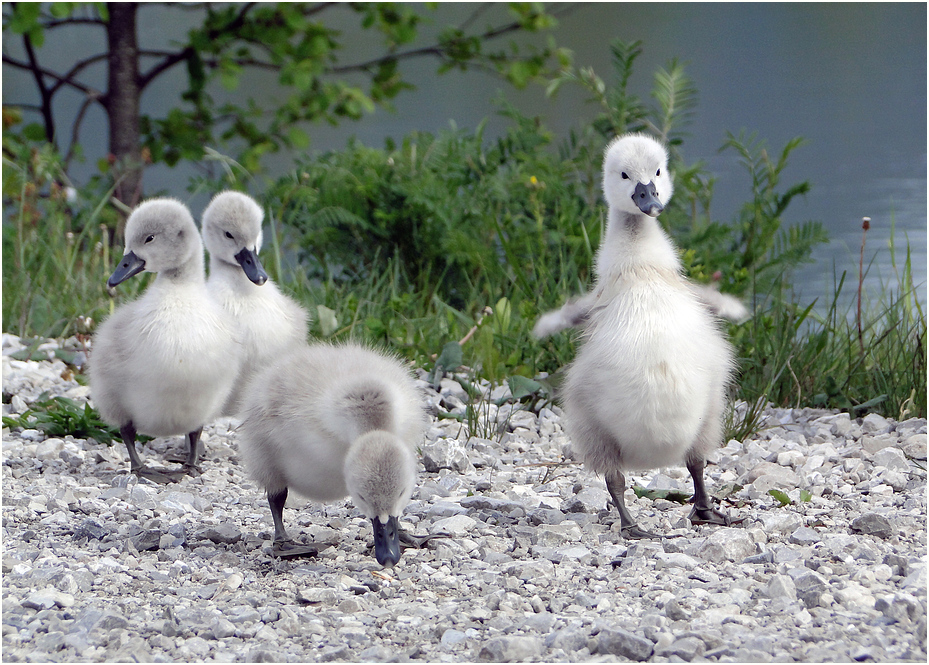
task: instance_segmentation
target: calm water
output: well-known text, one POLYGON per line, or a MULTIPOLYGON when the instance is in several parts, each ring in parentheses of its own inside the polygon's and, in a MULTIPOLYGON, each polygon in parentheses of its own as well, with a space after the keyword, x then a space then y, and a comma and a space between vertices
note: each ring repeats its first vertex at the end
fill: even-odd
MULTIPOLYGON (((576 65, 590 65, 607 81, 612 77, 609 44, 615 38, 643 40, 644 50, 631 83, 634 92, 647 100, 654 70, 675 56, 684 61, 701 97, 683 152, 688 162, 704 160, 717 177, 714 217, 730 222, 749 193, 749 180, 732 151, 718 153, 727 131, 754 130, 776 151, 798 134, 809 141, 795 153, 781 182, 811 181, 812 192, 791 204, 784 218, 788 224, 815 218, 827 226, 833 242, 816 252, 816 264, 803 268, 798 283, 807 297, 831 293, 833 265, 856 278, 862 215, 871 217, 867 256, 878 252, 868 283, 872 291, 893 280, 887 243, 895 221, 897 245, 905 247, 908 238, 922 301, 926 302, 927 184, 926 4, 599 4, 582 6, 563 19, 555 33, 558 43, 574 51, 576 65)), ((381 147, 386 137, 398 138, 412 130, 441 131, 453 120, 460 128, 472 128, 489 116, 488 137, 503 132, 506 123, 495 116, 494 98, 500 90, 524 112, 541 116, 547 126, 561 134, 597 113, 580 90, 565 86, 557 98, 548 100, 538 87, 516 92, 489 75, 450 73, 437 78, 433 61, 410 61, 405 70, 417 89, 395 99, 396 113, 379 110, 361 123, 311 127, 313 151, 341 148, 352 134, 366 144, 381 147)), ((159 30, 141 30, 142 48, 163 48, 186 32, 187 12, 144 8, 142 24, 158 24, 159 30)), ((180 70, 147 92, 142 105, 153 115, 175 104, 183 76, 180 70)), ((164 190, 182 197, 191 168, 171 170, 159 167, 147 173, 147 191, 164 190)), ((62 40, 55 45, 66 63, 100 47, 87 42, 87 31, 60 32, 62 40)), ((466 19, 475 6, 442 4, 423 36, 447 23, 466 19)), ((96 162, 93 137, 105 136, 105 117, 95 110, 83 130, 88 167, 96 162)), ((22 100, 29 83, 3 73, 4 101, 22 100)), ((274 93, 261 78, 247 80, 239 92, 263 98, 274 93)), ((358 61, 377 52, 363 41, 351 47, 358 61)), ((286 171, 291 156, 278 156, 269 164, 275 174, 286 171)), ((196 214, 206 203, 205 194, 189 201, 196 214)), ((346 30, 355 23, 349 12, 340 10, 346 30)), ((50 46, 40 56, 51 64, 54 55, 50 46)), ((496 6, 491 12, 503 17, 506 9, 496 6)), ((62 122, 72 112, 61 108, 62 122)), ((17 43, 3 45, 14 54, 17 43)))

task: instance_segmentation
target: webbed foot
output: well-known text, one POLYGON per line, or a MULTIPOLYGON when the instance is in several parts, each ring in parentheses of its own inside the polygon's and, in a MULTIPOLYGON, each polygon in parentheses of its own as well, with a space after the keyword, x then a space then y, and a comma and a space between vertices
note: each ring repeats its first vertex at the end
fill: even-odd
POLYGON ((180 479, 176 472, 165 471, 161 471, 148 467, 142 466, 131 470, 134 474, 141 478, 145 478, 159 484, 177 483, 180 479))
POLYGON ((699 524, 723 526, 731 526, 742 523, 745 518, 738 518, 734 520, 727 515, 713 508, 705 509, 700 509, 695 506, 688 517, 691 523, 695 525, 699 524))
POLYGON ((275 541, 272 548, 272 555, 281 558, 316 557, 321 550, 329 546, 329 544, 312 544, 306 545, 298 544, 292 541, 275 541))
POLYGON ((631 524, 621 528, 621 534, 626 539, 658 539, 664 537, 664 536, 647 531, 643 529, 636 524, 631 524))
POLYGON ((413 547, 420 549, 429 541, 436 538, 447 538, 451 537, 450 534, 444 533, 432 534, 424 536, 416 536, 400 529, 399 534, 399 538, 402 546, 409 547, 413 547))

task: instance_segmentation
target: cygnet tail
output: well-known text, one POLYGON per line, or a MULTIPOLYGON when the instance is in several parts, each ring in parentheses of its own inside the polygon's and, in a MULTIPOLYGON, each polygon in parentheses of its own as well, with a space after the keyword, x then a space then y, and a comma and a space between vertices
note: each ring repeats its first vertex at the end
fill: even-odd
POLYGON ((353 438, 374 430, 393 431, 394 427, 393 405, 392 394, 387 386, 379 382, 361 381, 349 385, 342 391, 339 407, 339 415, 349 422, 354 434, 353 438))

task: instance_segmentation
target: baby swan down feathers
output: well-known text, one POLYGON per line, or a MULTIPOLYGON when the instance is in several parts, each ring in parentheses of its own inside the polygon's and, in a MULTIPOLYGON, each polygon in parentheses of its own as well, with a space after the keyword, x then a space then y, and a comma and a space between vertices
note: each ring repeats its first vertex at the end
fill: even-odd
POLYGON ((196 470, 197 446, 203 426, 217 416, 233 385, 240 360, 240 348, 230 319, 207 293, 203 265, 203 248, 198 230, 187 208, 177 200, 162 198, 145 201, 134 210, 126 222, 126 251, 107 283, 111 288, 144 270, 158 275, 141 297, 120 307, 97 329, 90 364, 90 383, 94 402, 105 421, 119 428, 130 458, 132 472, 161 483, 176 480, 174 476, 144 467, 135 448, 136 432, 156 436, 187 435, 188 449, 185 471, 196 470))
POLYGON ((289 487, 315 501, 331 501, 350 495, 357 508, 374 524, 375 555, 380 565, 393 566, 400 558, 398 518, 409 501, 416 478, 415 446, 421 444, 427 424, 424 402, 408 370, 396 359, 352 343, 339 346, 318 344, 298 347, 264 369, 247 387, 241 428, 243 457, 251 474, 266 490, 275 527, 274 553, 280 556, 293 556, 314 551, 313 547, 299 547, 290 542, 283 524, 283 510, 289 487))
POLYGON ((705 457, 720 442, 727 387, 734 367, 734 354, 710 312, 710 305, 682 275, 677 250, 655 219, 670 199, 673 187, 664 147, 646 135, 628 134, 615 139, 605 150, 603 189, 609 208, 606 234, 597 257, 595 287, 585 296, 541 317, 534 331, 540 338, 569 326, 584 326, 584 341, 566 376, 564 402, 567 431, 588 467, 605 476, 607 487, 619 512, 624 536, 632 538, 656 537, 637 526, 624 501, 625 470, 648 469, 684 462, 694 479, 694 507, 689 519, 695 523, 730 524, 729 519, 714 509, 703 480, 705 457))
POLYGON ((223 415, 236 415, 241 409, 242 394, 249 379, 273 358, 290 347, 306 341, 308 314, 300 305, 282 293, 266 274, 258 258, 262 237, 263 210, 250 196, 234 191, 226 191, 215 196, 204 212, 202 218, 202 234, 204 243, 210 255, 210 274, 206 284, 210 293, 234 319, 244 347, 245 357, 235 386, 223 407, 223 415))

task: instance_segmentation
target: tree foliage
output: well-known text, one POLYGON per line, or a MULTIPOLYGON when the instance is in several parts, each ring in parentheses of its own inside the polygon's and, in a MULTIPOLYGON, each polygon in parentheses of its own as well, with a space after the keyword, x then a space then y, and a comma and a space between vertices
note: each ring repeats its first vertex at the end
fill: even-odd
POLYGON ((4 39, 21 36, 24 57, 17 57, 4 50, 3 60, 5 73, 24 72, 33 77, 40 101, 36 107, 12 103, 25 113, 36 113, 40 118, 22 129, 30 139, 52 141, 70 159, 73 155, 88 106, 101 105, 110 120, 110 164, 101 165, 128 182, 117 190, 120 199, 133 204, 141 194, 140 177, 144 163, 162 162, 172 166, 182 160, 201 161, 208 147, 230 146, 246 169, 257 171, 264 155, 286 148, 307 148, 306 123, 357 120, 413 86, 403 78, 402 62, 426 56, 438 60, 438 73, 454 69, 476 69, 493 72, 519 88, 568 62, 570 56, 550 39, 541 47, 501 43, 503 36, 544 31, 555 26, 557 17, 572 9, 565 4, 546 7, 539 3, 509 3, 505 17, 491 4, 476 5, 462 23, 445 27, 432 42, 423 44, 420 33, 430 14, 403 4, 384 3, 196 3, 192 4, 162 3, 161 12, 202 12, 203 22, 189 31, 184 41, 169 50, 145 50, 136 46, 138 12, 152 12, 150 3, 4 3, 3 11, 4 39), (64 67, 42 63, 39 56, 47 34, 64 26, 87 26, 89 40, 96 38, 92 30, 106 29, 107 40, 101 52, 64 67), (161 117, 140 111, 139 98, 155 81, 176 68, 185 69, 187 81, 179 103, 161 117), (342 34, 331 25, 338 12, 356 17, 360 30, 380 42, 379 55, 364 61, 350 61, 342 34), (62 89, 78 90, 85 101, 72 120, 68 140, 56 125, 53 107, 62 89), (243 90, 240 83, 248 72, 266 73, 280 85, 282 99, 257 99, 243 90), (109 73, 108 90, 96 89, 86 81, 89 67, 106 61, 109 73), (215 100, 220 90, 236 91, 235 101, 220 103, 215 100))

